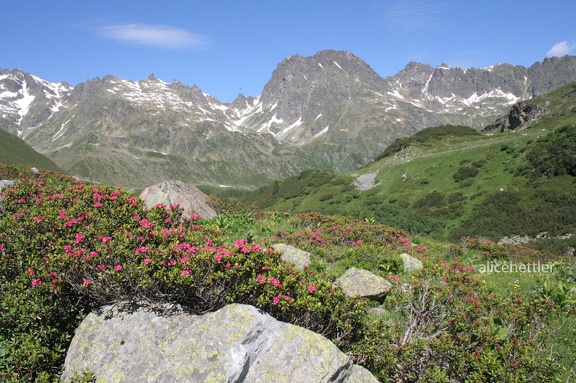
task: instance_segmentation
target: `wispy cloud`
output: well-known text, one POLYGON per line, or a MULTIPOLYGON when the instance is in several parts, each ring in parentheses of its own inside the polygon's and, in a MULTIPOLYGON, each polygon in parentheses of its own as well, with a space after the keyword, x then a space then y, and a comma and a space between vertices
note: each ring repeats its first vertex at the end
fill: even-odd
POLYGON ((567 41, 563 41, 553 45, 553 47, 547 52, 546 57, 560 57, 571 54, 576 53, 576 41, 569 42, 567 41))
POLYGON ((448 13, 448 4, 444 1, 418 0, 401 0, 393 2, 386 2, 386 6, 384 15, 387 23, 393 28, 403 32, 407 32, 418 30, 431 32, 440 30, 445 28, 447 22, 444 16, 448 13))
POLYGON ((117 25, 107 26, 100 28, 101 35, 108 38, 128 43, 140 45, 147 45, 172 49, 203 46, 208 44, 208 40, 203 36, 180 29, 168 26, 160 25, 134 24, 117 25))

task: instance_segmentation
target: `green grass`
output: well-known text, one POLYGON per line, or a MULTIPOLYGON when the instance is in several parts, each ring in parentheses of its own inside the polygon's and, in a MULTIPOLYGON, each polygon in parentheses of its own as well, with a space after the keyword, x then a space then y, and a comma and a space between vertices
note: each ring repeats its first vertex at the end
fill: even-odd
MULTIPOLYGON (((576 150, 574 146, 576 131, 576 84, 571 84, 532 102, 544 104, 551 112, 540 121, 527 123, 521 131, 492 134, 481 134, 469 128, 448 126, 425 129, 413 136, 397 140, 376 160, 354 173, 338 174, 326 170, 307 171, 286 180, 278 181, 250 193, 232 196, 244 202, 275 211, 300 213, 316 211, 326 214, 340 214, 362 219, 367 218, 406 230, 413 234, 423 234, 438 239, 457 240, 468 235, 483 236, 494 240, 513 235, 529 235, 533 237, 545 231, 552 237, 576 232, 576 150), (374 187, 364 191, 357 190, 353 183, 359 175, 377 173, 374 187)), ((551 239, 531 242, 532 246, 554 249, 559 252, 566 252, 572 243, 570 239, 559 240, 551 239)))
POLYGON ((15 166, 27 165, 51 171, 62 172, 62 170, 53 162, 45 156, 37 152, 19 138, 0 129, 0 163, 10 165, 17 165, 15 166))

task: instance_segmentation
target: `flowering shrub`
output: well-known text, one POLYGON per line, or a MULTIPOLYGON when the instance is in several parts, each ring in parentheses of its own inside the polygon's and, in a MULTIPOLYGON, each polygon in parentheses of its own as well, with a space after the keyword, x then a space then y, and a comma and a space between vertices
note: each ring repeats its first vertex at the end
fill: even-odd
POLYGON ((450 271, 440 284, 434 280, 410 281, 411 294, 404 294, 396 290, 393 294, 400 297, 389 297, 388 302, 389 317, 376 320, 367 324, 365 337, 352 348, 366 367, 386 382, 533 382, 551 381, 558 367, 554 359, 542 356, 545 349, 543 343, 550 334, 547 312, 555 305, 551 302, 524 298, 521 293, 508 302, 486 288, 470 274, 470 270, 459 265, 455 267, 445 265, 450 271))
POLYGON ((307 327, 336 341, 345 349, 361 336, 360 322, 364 312, 364 301, 346 298, 341 290, 332 287, 332 282, 323 275, 307 271, 301 272, 282 262, 276 252, 244 239, 226 245, 216 225, 198 218, 182 219, 180 210, 174 207, 157 207, 146 211, 141 201, 123 191, 104 186, 94 186, 66 179, 61 182, 48 184, 40 180, 24 180, 6 191, 3 201, 5 211, 0 218, 0 381, 51 381, 58 376, 68 343, 80 320, 95 307, 122 300, 178 303, 197 313, 215 310, 231 302, 251 304, 262 308, 279 319, 307 327))

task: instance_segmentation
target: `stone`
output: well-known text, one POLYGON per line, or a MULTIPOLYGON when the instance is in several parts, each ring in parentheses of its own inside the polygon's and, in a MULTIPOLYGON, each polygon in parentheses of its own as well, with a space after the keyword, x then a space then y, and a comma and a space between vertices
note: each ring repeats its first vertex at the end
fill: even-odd
POLYGON ((11 180, 0 180, 0 192, 5 189, 11 186, 13 186, 15 185, 15 181, 11 180))
POLYGON ((347 296, 352 297, 363 297, 378 300, 382 298, 392 289, 392 285, 385 279, 374 274, 367 270, 355 268, 350 268, 339 278, 335 282, 335 284, 341 287, 347 296))
POLYGON ((1 212, 4 208, 4 206, 2 202, 3 197, 1 193, 3 192, 3 190, 11 186, 13 186, 15 185, 15 181, 11 180, 0 180, 0 210, 1 212))
POLYGON ((304 270, 305 266, 310 265, 310 253, 304 251, 287 244, 276 244, 272 246, 275 250, 281 252, 281 260, 288 262, 293 263, 298 270, 304 270))
POLYGON ((350 359, 326 338, 309 330, 279 321, 249 305, 231 304, 215 312, 199 316, 188 314, 179 309, 163 313, 146 306, 124 307, 119 303, 88 315, 79 326, 71 343, 66 357, 62 382, 68 382, 75 372, 91 371, 95 375, 97 383, 132 382, 182 383, 225 382, 235 383, 262 382, 310 383, 314 382, 377 383, 373 375, 362 367, 353 365, 350 359))
POLYGON ((399 256, 402 258, 403 264, 403 269, 405 273, 411 273, 416 272, 422 269, 423 269, 423 263, 419 260, 413 257, 406 253, 403 253, 399 256))
POLYGON ((195 186, 191 184, 187 184, 180 181, 165 181, 147 188, 139 195, 149 209, 159 204, 167 206, 179 204, 183 210, 186 217, 198 214, 207 219, 214 218, 217 214, 215 210, 206 203, 207 196, 195 186))

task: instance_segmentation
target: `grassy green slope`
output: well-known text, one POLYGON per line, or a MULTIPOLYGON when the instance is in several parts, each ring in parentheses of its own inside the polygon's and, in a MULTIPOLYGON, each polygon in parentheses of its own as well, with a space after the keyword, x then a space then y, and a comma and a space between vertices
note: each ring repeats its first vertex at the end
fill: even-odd
POLYGON ((62 170, 48 158, 37 152, 22 140, 15 136, 0 129, 0 163, 4 164, 23 165, 29 165, 51 171, 62 172, 62 170))
MULTIPOLYGON (((514 235, 535 237, 545 231, 550 238, 576 232, 576 146, 576 105, 576 84, 570 84, 532 102, 545 105, 551 111, 544 119, 523 126, 521 131, 483 135, 463 127, 442 127, 426 129, 411 137, 398 140, 376 161, 366 166, 354 174, 337 175, 326 171, 309 171, 289 179, 269 185, 243 197, 243 201, 270 210, 300 212, 317 211, 328 214, 343 214, 359 218, 367 218, 412 232, 443 239, 457 240, 468 235, 485 237, 495 240, 514 235), (374 187, 367 190, 358 190, 353 184, 359 175, 375 174, 374 187)), ((563 252, 576 245, 576 237, 540 240, 531 244, 563 252)))

